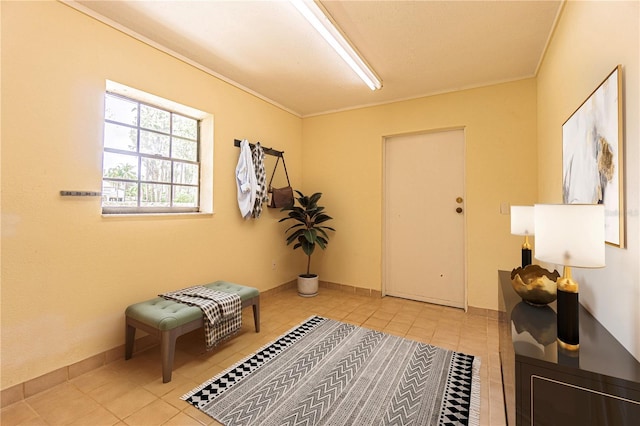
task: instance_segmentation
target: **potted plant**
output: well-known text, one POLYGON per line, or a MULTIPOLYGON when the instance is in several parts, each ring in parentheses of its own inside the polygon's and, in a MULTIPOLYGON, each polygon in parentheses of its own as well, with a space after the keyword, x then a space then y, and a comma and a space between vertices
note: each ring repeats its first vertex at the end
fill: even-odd
POLYGON ((298 292, 300 296, 307 297, 311 297, 317 295, 318 289, 318 274, 310 274, 310 267, 311 257, 317 245, 324 250, 328 242, 329 238, 327 231, 335 231, 335 229, 322 224, 333 218, 324 212, 324 207, 317 205, 322 193, 315 193, 310 196, 306 196, 298 190, 294 191, 298 194, 297 203, 289 207, 282 208, 281 211, 288 211, 288 216, 278 220, 281 222, 292 220, 296 222, 285 231, 287 245, 294 243, 293 249, 302 248, 308 259, 306 273, 298 275, 298 292))

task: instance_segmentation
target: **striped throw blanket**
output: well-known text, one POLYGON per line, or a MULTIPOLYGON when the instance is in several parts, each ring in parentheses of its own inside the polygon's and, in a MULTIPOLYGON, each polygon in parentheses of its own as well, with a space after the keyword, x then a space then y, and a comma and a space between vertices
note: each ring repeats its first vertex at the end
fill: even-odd
POLYGON ((207 351, 212 350, 220 341, 237 333, 240 329, 242 325, 242 305, 240 297, 236 294, 227 293, 214 290, 201 286, 195 286, 159 295, 166 299, 172 300, 193 306, 197 306, 203 311, 204 317, 205 342, 207 351))

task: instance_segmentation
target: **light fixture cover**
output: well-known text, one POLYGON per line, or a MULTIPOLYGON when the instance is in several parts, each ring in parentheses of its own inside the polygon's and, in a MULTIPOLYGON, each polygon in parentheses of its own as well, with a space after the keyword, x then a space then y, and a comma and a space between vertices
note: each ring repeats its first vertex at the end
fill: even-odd
POLYGON ((534 235, 535 226, 534 219, 534 206, 511 206, 510 210, 511 220, 511 235, 534 235))
POLYGON ((587 204, 536 204, 534 208, 535 224, 535 257, 541 261, 573 267, 590 268, 605 267, 605 261, 604 206, 587 204))
POLYGON ((293 5, 316 30, 364 82, 372 90, 381 89, 382 85, 381 81, 370 67, 350 43, 320 5, 312 0, 289 0, 293 5))

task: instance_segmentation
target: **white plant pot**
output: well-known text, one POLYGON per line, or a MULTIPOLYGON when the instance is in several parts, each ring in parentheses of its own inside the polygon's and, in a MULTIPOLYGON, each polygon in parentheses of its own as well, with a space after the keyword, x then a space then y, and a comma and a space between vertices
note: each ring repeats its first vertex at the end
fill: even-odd
POLYGON ((298 292, 299 296, 306 297, 312 297, 318 295, 318 286, 319 278, 314 273, 312 277, 305 277, 301 275, 298 276, 297 285, 298 292))

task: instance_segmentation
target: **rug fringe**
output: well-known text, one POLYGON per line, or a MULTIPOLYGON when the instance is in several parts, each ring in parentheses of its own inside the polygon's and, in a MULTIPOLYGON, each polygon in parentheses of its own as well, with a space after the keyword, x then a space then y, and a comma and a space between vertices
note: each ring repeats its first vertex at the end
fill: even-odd
POLYGON ((479 426, 480 422, 481 400, 480 371, 481 364, 481 360, 477 355, 474 359, 472 367, 472 384, 470 405, 469 420, 469 426, 479 426))
POLYGON ((314 318, 327 319, 318 315, 312 315, 308 318, 271 341, 267 343, 252 353, 210 379, 180 397, 181 400, 186 400, 196 393, 200 391, 223 376, 244 363, 260 352, 266 349, 276 341, 286 336, 307 322, 314 318))

